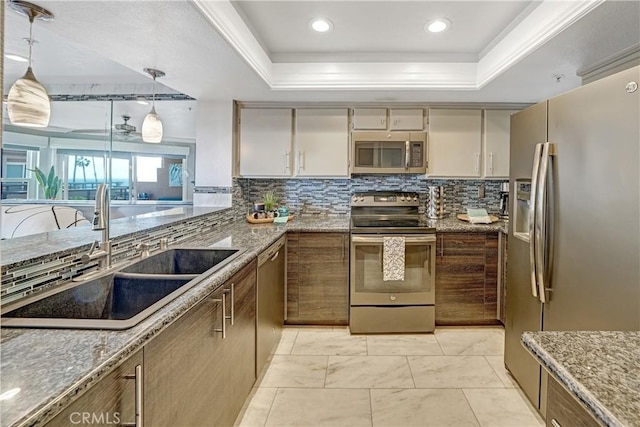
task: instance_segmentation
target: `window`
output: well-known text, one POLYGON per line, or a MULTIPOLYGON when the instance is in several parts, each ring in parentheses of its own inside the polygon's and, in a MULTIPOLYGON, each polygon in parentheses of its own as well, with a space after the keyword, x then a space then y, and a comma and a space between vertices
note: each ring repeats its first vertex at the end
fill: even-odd
POLYGON ((136 182, 158 182, 158 175, 157 170, 162 167, 162 157, 153 157, 135 156, 136 168, 136 182))

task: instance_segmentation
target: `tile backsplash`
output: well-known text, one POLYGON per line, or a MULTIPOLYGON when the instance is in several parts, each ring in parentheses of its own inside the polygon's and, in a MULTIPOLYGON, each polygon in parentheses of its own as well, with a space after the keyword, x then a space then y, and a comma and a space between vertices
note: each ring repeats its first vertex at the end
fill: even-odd
POLYGON ((234 187, 239 187, 240 191, 234 190, 234 206, 240 215, 250 209, 254 201, 260 201, 266 192, 272 190, 279 198, 281 204, 285 204, 294 212, 301 214, 324 214, 335 215, 348 213, 350 208, 350 198, 353 193, 371 191, 394 191, 417 192, 420 196, 420 208, 423 213, 427 200, 427 186, 435 185, 444 187, 446 213, 451 214, 465 212, 466 208, 484 208, 491 213, 497 213, 499 209, 499 200, 500 184, 507 181, 495 180, 429 179, 421 175, 358 175, 348 179, 258 179, 238 178, 234 180, 234 187), (485 197, 478 198, 478 190, 483 185, 485 189, 485 197))

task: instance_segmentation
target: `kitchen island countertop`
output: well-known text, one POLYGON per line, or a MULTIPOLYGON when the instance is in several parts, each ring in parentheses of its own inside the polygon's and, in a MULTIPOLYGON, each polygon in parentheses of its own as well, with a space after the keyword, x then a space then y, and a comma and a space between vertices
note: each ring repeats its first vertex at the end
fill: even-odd
POLYGON ((521 339, 523 344, 536 358, 541 365, 548 371, 601 422, 607 426, 625 427, 640 426, 640 331, 546 331, 542 332, 524 332, 521 339))

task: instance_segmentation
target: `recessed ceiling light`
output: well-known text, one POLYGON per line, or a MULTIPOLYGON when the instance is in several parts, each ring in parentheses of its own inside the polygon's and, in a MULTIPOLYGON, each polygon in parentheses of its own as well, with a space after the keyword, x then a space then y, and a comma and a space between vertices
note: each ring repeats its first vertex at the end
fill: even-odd
POLYGON ((451 26, 451 22, 447 19, 443 18, 438 18, 429 21, 425 26, 425 31, 434 33, 438 33, 442 32, 446 30, 451 26))
POLYGON ((22 56, 15 54, 4 54, 5 58, 15 61, 20 62, 28 62, 28 59, 22 56))
POLYGON ((309 28, 317 32, 323 33, 331 31, 333 28, 333 24, 330 20, 323 18, 313 18, 309 23, 309 28))

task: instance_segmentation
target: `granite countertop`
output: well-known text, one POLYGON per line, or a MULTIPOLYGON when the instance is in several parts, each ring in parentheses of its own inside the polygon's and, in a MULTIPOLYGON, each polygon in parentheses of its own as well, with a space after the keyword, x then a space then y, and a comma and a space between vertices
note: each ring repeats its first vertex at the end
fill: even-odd
MULTIPOLYGON (((338 216, 302 215, 287 224, 249 224, 244 220, 238 220, 215 231, 201 235, 180 246, 203 247, 233 247, 245 250, 238 258, 214 273, 134 327, 123 331, 92 330, 2 329, 0 394, 16 388, 20 390, 14 397, 3 401, 0 410, 0 426, 42 425, 71 403, 78 395, 98 381, 199 301, 224 283, 287 231, 326 232, 349 232, 350 220, 346 215, 338 216)), ((502 222, 487 225, 472 225, 453 218, 432 221, 437 232, 499 231, 502 222)), ((213 210, 192 208, 192 212, 176 213, 177 219, 190 214, 204 214, 213 210)), ((171 218, 153 218, 134 220, 154 223, 171 218)), ((129 224, 122 224, 123 232, 129 224)))
POLYGON ((185 244, 179 246, 205 247, 212 246, 240 248, 246 250, 240 256, 132 328, 120 331, 95 330, 33 329, 14 329, 2 328, 0 394, 16 388, 20 390, 14 397, 3 401, 0 407, 0 426, 42 425, 74 400, 76 396, 99 380, 200 300, 224 283, 288 230, 295 231, 327 231, 344 232, 349 230, 349 217, 306 217, 302 216, 286 224, 267 224, 253 225, 240 220, 211 233, 201 235, 185 244))
POLYGON ((498 232, 503 230, 507 222, 500 220, 491 224, 473 224, 458 219, 453 215, 441 219, 433 220, 427 220, 429 226, 435 227, 437 232, 498 232))
POLYGON ((640 426, 640 331, 621 332, 617 331, 572 331, 560 332, 525 332, 522 336, 522 343, 554 377, 590 410, 592 414, 606 426, 640 426))

